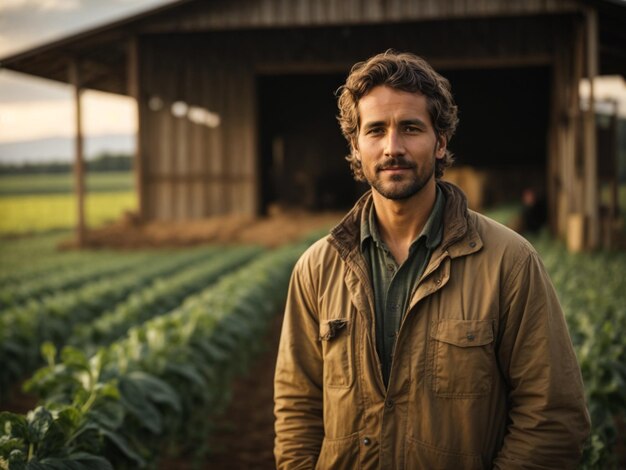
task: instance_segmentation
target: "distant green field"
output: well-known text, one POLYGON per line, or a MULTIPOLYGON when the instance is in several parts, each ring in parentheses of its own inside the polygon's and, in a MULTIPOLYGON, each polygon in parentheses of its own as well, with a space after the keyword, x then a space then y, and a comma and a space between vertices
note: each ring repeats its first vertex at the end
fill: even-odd
MULTIPOLYGON (((0 175, 0 196, 14 195, 53 194, 68 194, 74 192, 74 178, 72 174, 32 174, 30 175, 0 175)), ((133 172, 93 172, 86 175, 86 181, 87 191, 92 192, 105 192, 130 191, 134 188, 133 172)))
MULTIPOLYGON (((13 234, 33 232, 42 232, 57 229, 67 229, 76 226, 77 215, 76 200, 74 194, 37 194, 31 195, 0 196, 0 234, 13 234)), ((116 192, 97 192, 87 195, 85 208, 88 227, 94 227, 116 219, 122 215, 125 210, 132 210, 137 208, 136 194, 132 191, 121 191, 116 192)))
MULTIPOLYGON (((71 174, 35 174, 31 175, 0 175, 0 235, 42 232, 59 229, 71 229, 76 225, 77 215, 76 197, 73 193, 73 178, 71 174)), ((88 227, 95 227, 118 218, 126 211, 136 209, 137 205, 136 195, 133 190, 133 174, 129 172, 94 172, 86 175, 87 191, 85 209, 88 227)))

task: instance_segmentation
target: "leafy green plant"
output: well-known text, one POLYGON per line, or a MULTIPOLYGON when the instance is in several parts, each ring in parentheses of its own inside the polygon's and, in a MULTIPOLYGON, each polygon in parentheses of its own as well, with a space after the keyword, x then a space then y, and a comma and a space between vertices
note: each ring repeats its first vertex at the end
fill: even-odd
POLYGON ((140 266, 129 270, 120 275, 91 282, 77 289, 57 292, 38 300, 32 300, 25 304, 5 310, 0 315, 0 362, 3 366, 0 370, 0 397, 3 396, 9 384, 34 368, 39 362, 38 353, 40 345, 45 341, 51 341, 59 346, 64 344, 72 327, 82 322, 88 322, 127 297, 133 291, 147 285, 157 278, 171 274, 183 268, 194 264, 214 255, 217 248, 208 249, 204 248, 179 252, 172 252, 152 257, 140 266))
POLYGON ((98 346, 107 344, 124 335, 129 328, 173 309, 181 303, 183 299, 194 292, 202 290, 219 279, 223 275, 242 265, 261 253, 261 249, 256 247, 241 247, 223 250, 207 260, 166 278, 159 278, 145 288, 132 294, 123 302, 104 313, 92 322, 77 325, 69 343, 88 353, 94 351, 98 346))
POLYGON ((33 278, 9 284, 0 289, 0 308, 15 306, 28 300, 38 299, 61 290, 65 291, 88 283, 92 281, 112 276, 134 267, 148 260, 150 255, 145 253, 122 256, 122 255, 103 257, 96 262, 88 262, 75 266, 71 269, 57 270, 52 276, 33 278))
MULTIPOLYGON (((76 409, 82 419, 58 441, 72 438, 88 455, 105 456, 117 468, 138 468, 153 462, 165 440, 186 441, 196 435, 203 435, 212 428, 208 416, 217 414, 228 402, 232 377, 244 371, 252 359, 264 346, 266 328, 270 319, 278 312, 286 294, 288 280, 294 263, 304 248, 301 244, 266 254, 222 279, 215 285, 188 299, 175 310, 131 329, 126 337, 101 350, 89 359, 74 347, 63 348, 60 363, 55 363, 47 350, 48 365, 37 372, 29 382, 28 387, 43 396, 45 410, 76 409), (79 428, 91 432, 84 444, 80 434, 73 438, 79 428), (99 390, 108 390, 105 396, 98 395, 99 390)), ((22 453, 33 444, 42 449, 36 456, 37 462, 50 458, 58 459, 66 465, 72 454, 64 454, 54 446, 47 447, 47 436, 35 441, 33 436, 20 436, 22 453), (47 455, 43 449, 52 448, 56 449, 47 455)), ((0 448, 0 456, 10 463, 11 449, 0 448)), ((8 420, 19 421, 20 416, 6 415, 8 420)), ((11 470, 21 467, 8 465, 11 470)))
MULTIPOLYGON (((119 404, 120 395, 115 381, 103 382, 98 381, 102 365, 103 353, 98 354, 88 361, 80 352, 67 348, 63 351, 62 358, 66 372, 62 377, 75 385, 72 401, 68 403, 61 402, 47 406, 39 406, 25 416, 6 412, 0 413, 0 468, 13 470, 58 469, 73 468, 79 470, 86 469, 109 470, 113 468, 110 462, 101 456, 105 437, 110 435, 114 429, 120 426, 123 418, 123 410, 119 404)), ((51 343, 47 343, 41 348, 51 370, 57 368, 55 361, 56 349, 51 343)))
POLYGON ((563 245, 544 235, 530 239, 539 252, 552 279, 562 304, 583 377, 588 406, 592 423, 592 433, 585 450, 581 467, 588 469, 601 469, 616 467, 615 443, 618 438, 615 423, 616 417, 626 416, 626 345, 620 326, 626 324, 626 252, 606 252, 575 254, 568 253, 563 245))

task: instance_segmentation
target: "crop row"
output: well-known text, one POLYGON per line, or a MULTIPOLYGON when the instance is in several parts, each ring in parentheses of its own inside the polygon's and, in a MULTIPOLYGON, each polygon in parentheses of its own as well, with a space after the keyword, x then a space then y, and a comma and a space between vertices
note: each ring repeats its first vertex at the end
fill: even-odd
POLYGON ((92 281, 110 276, 122 272, 146 261, 151 255, 145 253, 141 255, 134 254, 130 256, 113 256, 105 257, 89 262, 82 262, 69 269, 55 270, 53 275, 36 277, 18 282, 10 283, 0 288, 0 309, 15 306, 28 300, 37 299, 53 293, 78 287, 92 281))
POLYGON ((175 308, 188 296, 203 289, 217 281, 220 277, 249 261, 260 253, 262 249, 255 247, 227 249, 203 262, 188 268, 165 279, 159 278, 145 288, 133 293, 124 301, 102 314, 92 322, 77 325, 68 341, 70 345, 74 346, 87 353, 94 352, 98 346, 106 345, 124 335, 130 327, 141 324, 149 319, 163 314, 175 308))
POLYGON ((62 291, 3 311, 0 315, 0 362, 3 366, 0 370, 0 397, 4 396, 7 387, 14 381, 33 369, 39 361, 39 347, 42 342, 51 341, 58 345, 64 344, 69 332, 77 324, 90 321, 128 296, 132 291, 143 288, 156 278, 169 275, 187 266, 194 264, 215 255, 214 249, 197 249, 148 259, 145 263, 116 276, 94 281, 74 290, 62 291))
POLYGON ((58 244, 69 236, 67 232, 54 233, 14 239, 4 239, 0 245, 0 289, 19 287, 23 283, 44 282, 58 276, 64 276, 86 265, 97 265, 108 259, 139 258, 148 254, 154 256, 153 252, 147 250, 122 253, 106 249, 89 251, 75 250, 57 250, 58 244))
POLYGON ((0 440, 0 454, 7 468, 19 468, 24 465, 53 464, 56 468, 101 469, 142 467, 153 462, 163 442, 183 441, 209 427, 208 415, 217 412, 228 397, 232 375, 244 369, 264 345, 266 326, 283 304, 291 269, 305 246, 301 245, 281 249, 262 256, 235 272, 224 277, 215 285, 188 299, 176 309, 130 330, 127 336, 88 358, 77 349, 68 346, 62 350, 60 363, 56 363, 54 346, 47 344, 43 351, 49 365, 34 376, 29 386, 46 399, 44 405, 24 416, 7 413, 0 414, 0 428, 6 429, 6 436, 0 440))
POLYGON ((626 253, 601 253, 572 255, 562 246, 544 237, 532 240, 540 253, 560 298, 581 369, 592 423, 592 435, 585 451, 583 468, 613 468, 617 465, 615 451, 619 436, 616 427, 616 419, 626 419, 626 341, 622 333, 626 320, 626 253))

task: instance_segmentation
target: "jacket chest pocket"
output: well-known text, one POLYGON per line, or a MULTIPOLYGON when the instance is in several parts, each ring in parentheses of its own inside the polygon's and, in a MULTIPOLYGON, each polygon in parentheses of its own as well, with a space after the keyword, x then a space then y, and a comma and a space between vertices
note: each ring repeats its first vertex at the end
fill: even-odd
POLYGON ((484 396, 491 390, 494 371, 494 361, 493 352, 494 334, 491 320, 465 320, 443 319, 434 323, 431 334, 433 352, 432 373, 432 388, 436 395, 449 398, 468 398, 484 396))
POLYGON ((333 388, 350 388, 354 376, 352 354, 352 342, 353 337, 352 333, 353 325, 349 319, 341 318, 343 319, 335 319, 323 320, 320 324, 319 338, 322 343, 323 357, 324 385, 333 388))

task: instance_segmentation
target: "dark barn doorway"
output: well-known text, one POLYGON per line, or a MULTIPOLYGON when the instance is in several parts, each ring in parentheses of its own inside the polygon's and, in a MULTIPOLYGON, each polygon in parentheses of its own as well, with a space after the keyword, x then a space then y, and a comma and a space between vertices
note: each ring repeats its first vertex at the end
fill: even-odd
POLYGON ((317 74, 313 75, 296 74, 258 76, 257 91, 259 107, 259 131, 261 190, 261 211, 266 214, 272 205, 285 209, 304 209, 313 211, 334 210, 343 210, 350 207, 364 188, 353 180, 348 164, 344 158, 348 152, 348 146, 341 133, 336 117, 338 113, 334 91, 345 82, 345 76, 338 74, 317 74))
POLYGON ((460 123, 451 144, 456 160, 453 168, 471 167, 487 178, 482 181, 484 192, 482 199, 485 206, 519 201, 524 190, 530 188, 545 197, 548 146, 547 141, 549 125, 551 77, 550 67, 544 66, 486 69, 442 70, 442 74, 450 81, 455 99, 459 108, 460 123))
MULTIPOLYGON (((481 69, 445 69, 440 71, 451 83, 454 96, 459 107, 460 125, 450 145, 457 161, 447 175, 457 172, 457 177, 448 179, 462 186, 472 201, 477 200, 476 209, 519 201, 525 189, 532 188, 541 196, 546 196, 547 138, 549 125, 551 72, 547 66, 481 69), (463 172, 468 166, 475 172, 463 172), (478 181, 467 181, 475 177, 478 181)), ((350 207, 367 186, 354 182, 344 155, 349 151, 336 120, 337 110, 334 92, 346 79, 340 74, 259 75, 257 82, 259 106, 259 129, 261 192, 261 208, 264 213, 274 204, 282 208, 301 208, 314 211, 327 210, 343 210, 350 207)))

